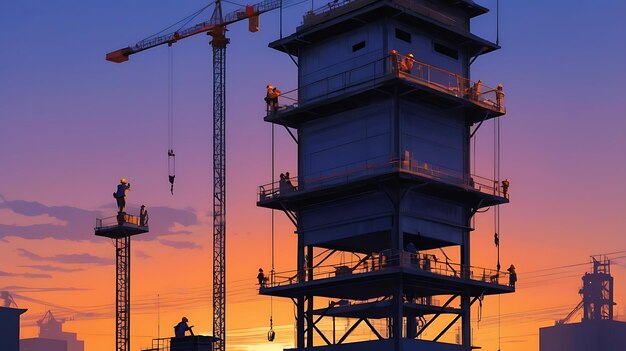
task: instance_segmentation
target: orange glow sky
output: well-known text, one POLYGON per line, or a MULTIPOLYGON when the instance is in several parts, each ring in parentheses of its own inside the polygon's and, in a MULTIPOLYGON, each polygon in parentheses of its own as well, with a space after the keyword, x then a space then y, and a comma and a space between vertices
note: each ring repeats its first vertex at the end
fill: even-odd
MULTIPOLYGON (((95 217, 114 215, 115 205, 111 194, 120 177, 127 177, 133 186, 128 199, 131 211, 146 203, 151 213, 151 233, 132 241, 132 351, 149 347, 152 337, 172 335, 172 328, 185 314, 197 333, 211 334, 212 219, 211 148, 211 51, 206 37, 189 38, 175 47, 175 146, 178 167, 174 197, 170 195, 167 180, 167 48, 158 48, 118 65, 104 61, 105 53, 143 38, 204 6, 206 2, 141 1, 94 4, 74 0, 48 1, 27 0, 0 4, 0 185, 0 289, 12 292, 19 306, 29 310, 22 317, 22 337, 37 337, 36 321, 49 309, 66 320, 65 331, 77 332, 89 351, 105 351, 114 348, 114 247, 109 239, 93 237, 95 217)), ((626 6, 623 2, 603 0, 594 2, 538 1, 520 3, 500 2, 501 50, 476 60, 471 76, 493 86, 504 84, 508 114, 501 120, 502 177, 511 180, 511 203, 501 208, 501 265, 515 264, 520 278, 516 294, 485 298, 481 323, 473 322, 474 343, 488 350, 538 351, 538 329, 566 316, 579 301, 580 276, 589 269, 589 255, 611 253, 617 317, 626 321, 626 157, 626 104, 622 94, 626 73, 624 41, 626 6)), ((267 43, 279 37, 277 12, 261 16, 261 31, 252 35, 243 23, 232 25, 229 32, 227 94, 228 209, 227 228, 227 331, 229 351, 277 350, 294 345, 293 306, 289 300, 273 299, 273 316, 277 339, 269 344, 265 336, 269 326, 270 298, 257 295, 255 275, 259 267, 271 268, 270 211, 255 207, 257 187, 270 181, 270 125, 262 121, 264 88, 268 82, 288 91, 296 86, 296 68, 287 56, 267 48, 267 43)), ((493 212, 478 214, 472 241, 473 265, 494 268, 497 255, 493 243, 493 212)), ((295 270, 295 237, 291 223, 280 213, 276 213, 276 271, 295 270)), ((478 134, 477 174, 491 175, 493 124, 486 124, 478 134)), ((277 173, 295 169, 295 145, 285 131, 277 128, 277 173)), ((495 42, 495 16, 493 12, 473 22, 476 33, 495 42)), ((285 34, 291 34, 311 2, 285 9, 285 34)), ((494 10, 496 0, 477 2, 494 10)), ((225 3, 225 13, 234 7, 225 3)))

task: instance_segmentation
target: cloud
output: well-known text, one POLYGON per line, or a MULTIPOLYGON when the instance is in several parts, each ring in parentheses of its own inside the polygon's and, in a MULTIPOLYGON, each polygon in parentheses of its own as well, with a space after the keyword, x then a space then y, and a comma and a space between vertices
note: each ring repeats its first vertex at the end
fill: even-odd
POLYGON ((59 254, 52 256, 41 256, 26 250, 17 248, 18 252, 20 256, 28 258, 34 261, 47 261, 59 263, 76 264, 83 264, 106 265, 111 265, 115 264, 115 260, 111 258, 100 257, 91 255, 87 253, 79 254, 59 254))
POLYGON ((52 276, 48 274, 27 273, 12 273, 8 272, 0 271, 0 277, 20 277, 37 279, 40 278, 52 278, 52 276))
POLYGON ((71 287, 36 287, 14 286, 7 286, 0 288, 0 291, 8 291, 12 293, 29 292, 47 292, 68 291, 81 291, 92 290, 90 289, 71 287))
POLYGON ((135 257, 142 259, 148 259, 153 257, 147 254, 143 251, 138 250, 134 252, 135 257))
MULTIPOLYGON (((84 241, 101 242, 103 239, 94 235, 92 230, 94 226, 96 218, 103 218, 102 213, 69 206, 49 206, 36 202, 20 200, 7 201, 0 194, 0 224, 0 240, 6 237, 13 236, 28 239, 40 239, 51 238, 61 240, 84 241)), ((134 236, 133 240, 155 240, 160 236, 180 233, 184 232, 184 227, 199 224, 198 218, 193 208, 179 209, 158 206, 149 208, 150 224, 150 234, 134 236)), ((138 213, 139 209, 129 208, 129 213, 138 213)))
POLYGON ((72 272, 81 271, 84 269, 78 268, 65 268, 56 266, 48 265, 24 265, 26 266, 21 266, 24 267, 31 268, 36 270, 54 272, 72 272))
POLYGON ((159 242, 163 245, 171 247, 178 249, 200 249, 203 247, 193 242, 187 241, 175 241, 163 239, 159 240, 159 242))

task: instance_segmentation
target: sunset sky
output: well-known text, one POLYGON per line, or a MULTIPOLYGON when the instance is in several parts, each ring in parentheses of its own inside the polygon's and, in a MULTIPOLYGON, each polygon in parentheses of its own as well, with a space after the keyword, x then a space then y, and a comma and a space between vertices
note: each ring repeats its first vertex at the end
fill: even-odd
MULTIPOLYGON (((22 317, 21 337, 37 337, 36 321, 49 309, 60 318, 66 318, 65 331, 77 332, 87 351, 108 351, 114 348, 115 254, 111 240, 93 236, 95 218, 115 215, 116 207, 111 195, 122 176, 133 185, 128 200, 131 213, 144 203, 150 211, 150 232, 132 241, 132 351, 149 347, 152 337, 172 335, 172 327, 186 315, 197 333, 212 334, 211 293, 212 260, 211 51, 207 37, 201 34, 174 45, 174 149, 177 155, 176 185, 172 197, 167 179, 167 46, 133 55, 128 63, 116 64, 104 61, 105 53, 135 43, 205 6, 207 1, 133 1, 23 0, 0 2, 0 284, 0 291, 11 291, 19 307, 29 309, 22 317)), ((566 316, 579 303, 580 276, 589 269, 589 255, 610 254, 615 285, 616 315, 626 321, 626 100, 623 93, 626 80, 626 2, 613 0, 500 1, 500 51, 478 58, 472 67, 472 77, 492 86, 503 83, 508 114, 501 120, 501 176, 510 180, 511 203, 501 207, 501 265, 516 264, 519 278, 517 293, 484 299, 482 322, 472 322, 474 343, 486 350, 538 351, 538 329, 566 316)), ((277 350, 294 345, 293 310, 290 300, 273 299, 273 316, 277 340, 267 343, 271 299, 257 295, 255 275, 259 267, 271 269, 270 210, 255 207, 258 186, 270 182, 270 124, 263 122, 265 85, 271 83, 286 91, 296 87, 297 70, 289 57, 266 46, 279 37, 279 15, 276 11, 260 16, 260 33, 248 33, 246 22, 229 26, 227 60, 227 351, 277 350)), ((477 214, 476 229, 472 234, 473 265, 495 268, 496 252, 493 242, 493 212, 477 214)), ((295 236, 288 218, 276 212, 276 271, 295 270, 295 236)), ((296 146, 284 129, 277 129, 277 173, 296 170, 296 146)), ((478 174, 491 175, 493 123, 488 123, 479 132, 478 174)), ((496 38, 495 0, 479 0, 493 12, 473 20, 473 32, 495 42, 496 38)), ((291 34, 311 5, 310 1, 284 9, 284 35, 291 34)), ((224 13, 237 8, 234 4, 224 3, 224 13)), ((195 20, 207 20, 210 10, 195 20)), ((327 1, 315 1, 316 8, 327 1)))

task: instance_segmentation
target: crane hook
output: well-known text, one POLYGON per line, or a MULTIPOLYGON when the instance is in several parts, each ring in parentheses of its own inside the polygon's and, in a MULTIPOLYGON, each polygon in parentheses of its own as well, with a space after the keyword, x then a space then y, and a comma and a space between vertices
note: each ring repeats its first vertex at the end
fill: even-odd
POLYGON ((175 178, 175 154, 173 150, 174 149, 168 149, 168 160, 169 176, 168 174, 169 183, 171 184, 170 189, 171 194, 173 195, 173 191, 175 178))
POLYGON ((275 332, 273 330, 273 324, 272 317, 270 317, 270 328, 267 334, 268 341, 273 342, 273 341, 275 337, 275 332))

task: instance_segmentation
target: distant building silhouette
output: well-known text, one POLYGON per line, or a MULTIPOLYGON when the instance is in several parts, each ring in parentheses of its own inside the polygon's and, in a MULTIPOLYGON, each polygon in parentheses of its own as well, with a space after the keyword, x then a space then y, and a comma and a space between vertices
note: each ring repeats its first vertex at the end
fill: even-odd
POLYGON ((564 318, 556 322, 555 326, 540 329, 540 351, 602 351, 623 350, 626 344, 626 322, 613 321, 613 278, 610 273, 610 262, 606 257, 600 258, 592 257, 593 273, 587 273, 582 277, 583 285, 579 292, 582 297, 581 302, 564 318), (568 324, 569 320, 582 308, 583 314, 581 322, 568 324))
POLYGON ((48 311, 41 320, 37 322, 39 329, 39 338, 32 338, 22 339, 20 343, 20 351, 84 351, 84 341, 77 339, 77 333, 63 332, 62 327, 64 320, 57 320, 53 315, 51 311, 48 311))
POLYGON ((20 336, 20 315, 26 312, 28 309, 23 309, 7 307, 0 307, 0 350, 5 351, 19 351, 20 345, 19 334, 20 336))

